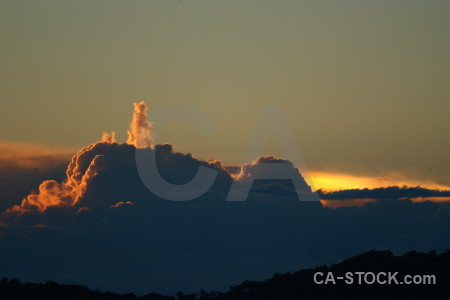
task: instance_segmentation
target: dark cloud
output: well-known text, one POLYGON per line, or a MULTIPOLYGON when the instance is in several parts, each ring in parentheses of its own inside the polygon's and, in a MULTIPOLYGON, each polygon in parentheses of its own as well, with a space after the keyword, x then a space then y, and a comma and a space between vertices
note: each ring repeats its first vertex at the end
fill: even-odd
MULTIPOLYGON (((291 180, 256 180, 247 201, 226 201, 228 191, 233 184, 253 178, 261 162, 285 163, 303 184, 305 191, 309 189, 300 173, 288 161, 265 156, 244 167, 234 179, 219 161, 208 162, 174 151, 171 145, 147 145, 152 140, 144 137, 146 147, 139 148, 142 132, 137 125, 132 130, 133 144, 115 144, 113 135, 104 136, 103 140, 79 151, 72 159, 67 168, 64 180, 48 180, 41 183, 39 190, 29 195, 19 204, 3 211, 0 216, 0 276, 15 277, 27 281, 55 280, 62 283, 85 284, 93 288, 123 292, 147 293, 151 291, 174 294, 177 290, 196 291, 202 288, 223 290, 244 280, 265 279, 273 274, 334 262, 371 249, 388 249, 400 253, 410 250, 443 250, 450 247, 450 203, 404 201, 405 197, 444 196, 448 193, 417 188, 394 188, 367 190, 354 190, 319 194, 327 201, 341 202, 347 199, 374 198, 378 200, 351 207, 324 206, 319 202, 300 201, 291 180), (142 182, 136 166, 136 153, 154 154, 160 175, 171 184, 185 184, 195 176, 200 166, 215 170, 217 175, 210 191, 191 201, 171 201, 162 199, 150 191, 142 182)), ((144 125, 144 134, 152 127, 141 116, 132 123, 144 125)), ((145 114, 145 108, 136 106, 137 114, 145 114)))
POLYGON ((351 199, 358 199, 365 198, 382 199, 386 198, 393 199, 407 198, 426 197, 445 197, 450 196, 450 191, 433 190, 425 188, 417 187, 392 187, 369 189, 353 189, 337 191, 332 191, 328 192, 324 191, 317 191, 322 199, 332 200, 351 199))
POLYGON ((92 287, 121 292, 133 291, 139 293, 154 291, 170 293, 177 290, 194 291, 201 288, 222 289, 246 279, 262 279, 276 272, 284 272, 331 262, 371 249, 389 249, 400 252, 408 250, 441 250, 450 247, 450 242, 445 238, 450 232, 450 206, 445 203, 416 203, 406 200, 397 200, 399 196, 435 195, 439 192, 415 188, 411 189, 399 188, 351 191, 320 195, 325 198, 334 199, 374 196, 385 199, 356 207, 329 209, 317 203, 299 201, 292 184, 283 180, 263 180, 256 182, 248 200, 244 202, 226 202, 226 193, 234 180, 219 162, 205 162, 186 154, 174 152, 171 145, 157 145, 152 149, 136 149, 134 145, 100 142, 80 151, 73 159, 67 170, 67 179, 61 182, 47 181, 41 188, 41 200, 47 201, 51 194, 66 197, 59 203, 42 207, 23 204, 24 212, 19 209, 3 214, 3 222, 10 224, 0 230, 1 275, 35 281, 56 280, 61 282, 86 284, 92 287), (164 179, 175 184, 185 183, 195 175, 200 165, 217 170, 219 174, 211 190, 203 196, 191 201, 177 202, 160 199, 149 191, 140 180, 136 167, 135 151, 155 151, 158 167, 164 179))

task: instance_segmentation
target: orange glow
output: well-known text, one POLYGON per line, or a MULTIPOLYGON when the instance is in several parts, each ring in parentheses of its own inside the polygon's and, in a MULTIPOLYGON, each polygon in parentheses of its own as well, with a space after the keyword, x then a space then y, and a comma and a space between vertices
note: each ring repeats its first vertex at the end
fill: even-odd
POLYGON ((113 130, 111 133, 105 132, 103 133, 102 137, 101 142, 110 143, 114 143, 116 142, 115 138, 116 134, 113 130))
MULTIPOLYGON (((66 172, 67 179, 61 183, 54 180, 47 180, 40 184, 38 192, 34 192, 23 199, 20 205, 16 205, 11 208, 6 210, 6 214, 21 214, 32 211, 37 211, 41 212, 52 206, 75 206, 85 194, 93 178, 102 170, 107 168, 103 155, 96 155, 91 158, 90 151, 98 145, 106 143, 111 144, 115 143, 115 132, 110 133, 104 132, 101 141, 93 144, 77 152, 72 158, 66 172)), ((133 103, 134 107, 133 119, 128 132, 128 143, 140 148, 151 147, 153 135, 151 131, 153 124, 146 119, 148 109, 143 101, 139 103, 133 103)), ((54 150, 49 149, 41 146, 26 144, 21 145, 22 153, 15 150, 19 149, 17 144, 0 143, 0 159, 8 159, 26 157, 34 157, 38 154, 54 154, 54 150)), ((131 202, 119 202, 114 207, 125 205, 130 205, 131 202)), ((80 209, 78 212, 84 211, 80 209)))
MULTIPOLYGON (((103 155, 96 155, 92 158, 89 157, 89 152, 96 146, 106 142, 99 142, 81 150, 73 156, 72 160, 66 171, 67 179, 61 183, 54 180, 47 180, 41 183, 37 193, 32 193, 22 200, 21 205, 16 205, 6 211, 5 213, 20 214, 32 211, 44 211, 48 208, 54 206, 74 206, 85 193, 90 183, 100 170, 106 168, 103 159, 103 155)), ((114 140, 111 137, 110 141, 114 140)))
POLYGON ((430 189, 450 190, 450 186, 441 185, 431 181, 421 181, 407 178, 401 175, 396 174, 382 177, 376 177, 360 176, 340 173, 312 172, 310 175, 314 184, 315 190, 321 189, 330 191, 333 190, 356 189, 370 188, 368 189, 396 186, 403 186, 414 187, 419 186, 430 189))
POLYGON ((359 199, 355 199, 335 200, 325 200, 321 199, 320 201, 324 207, 330 208, 333 209, 344 207, 360 207, 370 202, 375 202, 376 200, 377 199, 367 198, 363 198, 359 199))
POLYGON ((109 207, 110 208, 115 208, 120 207, 126 205, 134 205, 134 203, 130 201, 125 201, 127 202, 119 202, 109 207))
POLYGON ((428 201, 440 203, 441 202, 450 202, 450 197, 442 196, 444 197, 438 196, 434 197, 430 196, 432 197, 414 197, 410 198, 404 197, 405 198, 400 198, 400 200, 410 200, 413 202, 423 202, 428 201))
POLYGON ((2 166, 10 166, 22 168, 45 168, 57 166, 69 160, 72 155, 77 152, 77 150, 68 148, 51 148, 37 144, 29 143, 20 143, 0 142, 0 162, 2 166))

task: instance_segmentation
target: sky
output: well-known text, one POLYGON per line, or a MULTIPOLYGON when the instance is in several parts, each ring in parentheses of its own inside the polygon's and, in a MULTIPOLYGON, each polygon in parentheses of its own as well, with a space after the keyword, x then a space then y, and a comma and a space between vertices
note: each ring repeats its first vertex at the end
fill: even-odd
MULTIPOLYGON (((166 125, 157 132, 156 143, 171 142, 179 150, 206 159, 218 159, 227 164, 240 164, 262 107, 276 105, 282 108, 297 139, 307 166, 315 174, 334 173, 374 178, 389 176, 397 180, 407 177, 410 183, 426 182, 450 186, 448 145, 450 146, 449 120, 450 36, 449 1, 271 1, 257 0, 241 1, 197 0, 175 1, 0 1, 0 37, 2 42, 0 61, 0 142, 33 143, 52 148, 77 149, 98 140, 98 132, 116 130, 118 139, 125 142, 131 103, 145 100, 151 111, 173 104, 187 104, 202 110, 214 120, 216 131, 206 135, 198 133, 191 124, 180 120, 166 125)), ((282 156, 272 138, 265 153, 282 156)))

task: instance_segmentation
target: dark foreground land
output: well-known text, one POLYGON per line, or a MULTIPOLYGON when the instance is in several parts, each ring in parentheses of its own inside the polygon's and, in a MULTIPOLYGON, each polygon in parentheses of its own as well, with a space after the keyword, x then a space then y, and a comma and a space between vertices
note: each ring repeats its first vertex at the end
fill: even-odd
MULTIPOLYGON (((176 296, 165 296, 154 293, 139 297, 131 293, 123 295, 119 294, 89 290, 87 287, 78 285, 64 285, 53 282, 48 282, 44 284, 28 283, 22 283, 16 279, 1 279, 0 284, 0 300, 43 299, 65 299, 69 300, 82 299, 113 299, 180 300, 234 300, 243 299, 250 300, 331 299, 450 299, 450 249, 441 254, 413 252, 409 252, 401 256, 395 256, 389 251, 372 251, 350 258, 330 267, 323 266, 312 269, 302 270, 294 273, 276 274, 268 280, 259 282, 253 281, 246 281, 239 285, 231 287, 227 292, 209 292, 201 291, 196 294, 185 294, 178 292, 176 296), (398 284, 393 280, 389 283, 358 284, 358 275, 354 272, 398 272, 397 278, 398 284), (353 272, 354 284, 346 284, 343 280, 335 279, 336 285, 330 279, 327 284, 314 284, 313 277, 316 272, 321 272, 325 275, 317 278, 325 281, 328 272, 333 272, 334 277, 345 276, 346 272, 353 272), (403 280, 405 275, 435 275, 435 284, 400 284, 403 280)), ((380 276, 381 281, 387 280, 388 276, 380 276)), ((369 282, 373 276, 368 276, 369 282)))

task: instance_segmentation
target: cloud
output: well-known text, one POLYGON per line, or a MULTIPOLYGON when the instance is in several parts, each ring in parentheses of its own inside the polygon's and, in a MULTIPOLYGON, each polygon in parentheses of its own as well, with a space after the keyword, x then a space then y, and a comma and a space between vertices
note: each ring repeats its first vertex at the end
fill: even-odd
POLYGON ((319 172, 318 171, 310 173, 313 179, 315 188, 325 190, 339 190, 363 188, 377 188, 397 186, 420 186, 425 188, 434 189, 450 190, 450 186, 445 184, 440 184, 428 179, 416 179, 401 173, 395 173, 389 172, 389 174, 382 176, 371 176, 348 174, 336 172, 319 172))
POLYGON ((116 208, 126 205, 134 205, 134 203, 130 201, 125 201, 127 202, 119 202, 109 207, 110 209, 112 208, 116 208))
POLYGON ((134 107, 134 112, 130 128, 128 131, 128 138, 127 143, 135 146, 138 148, 151 148, 152 146, 153 135, 152 134, 153 123, 147 121, 147 112, 148 108, 142 100, 140 103, 133 103, 134 107))
POLYGON ((450 196, 441 196, 443 197, 437 196, 430 196, 424 197, 418 196, 420 197, 404 197, 399 199, 402 200, 409 200, 413 202, 423 202, 427 201, 438 202, 450 202, 450 196))
MULTIPOLYGON (((208 162, 199 160, 188 154, 174 152, 171 145, 167 144, 154 146, 155 148, 136 149, 134 145, 103 142, 98 142, 81 150, 73 157, 66 170, 66 179, 61 182, 54 180, 47 180, 41 183, 38 190, 25 197, 21 203, 6 210, 0 217, 3 223, 11 222, 17 226, 32 226, 31 221, 41 224, 54 223, 54 218, 47 219, 49 211, 51 215, 59 209, 63 210, 65 215, 75 218, 78 211, 97 209, 105 209, 120 203, 127 203, 126 199, 133 197, 140 197, 137 202, 161 200, 145 187, 142 183, 136 168, 135 151, 154 152, 157 159, 160 174, 166 180, 174 184, 180 184, 190 181, 195 175, 200 165, 213 169, 218 172, 217 178, 209 193, 222 193, 222 197, 231 184, 232 178, 226 171, 221 163, 217 161, 208 162)), ((64 219, 64 223, 71 219, 64 219)))
POLYGON ((347 199, 333 200, 329 200, 321 199, 320 201, 324 207, 335 209, 345 207, 361 207, 371 202, 376 202, 377 200, 378 199, 370 198, 359 198, 357 199, 347 199))
POLYGON ((107 194, 111 196, 125 188, 127 192, 119 193, 106 209, 80 207, 75 217, 63 207, 50 207, 38 216, 46 215, 44 219, 27 220, 34 226, 25 228, 9 227, 1 229, 0 246, 2 250, 0 261, 3 275, 19 277, 24 280, 43 281, 51 279, 66 283, 82 283, 94 288, 124 292, 131 291, 142 294, 154 291, 174 294, 178 290, 197 291, 201 288, 214 289, 224 289, 243 280, 256 280, 266 278, 277 272, 293 271, 301 268, 336 262, 344 258, 372 249, 390 249, 398 253, 413 249, 423 251, 434 250, 441 251, 449 247, 450 205, 428 202, 416 203, 406 200, 386 200, 372 202, 360 207, 342 207, 332 210, 284 196, 257 193, 258 197, 239 203, 224 202, 213 194, 204 199, 182 202, 160 201, 141 191, 134 194, 124 186, 107 194), (66 218, 72 218, 71 222, 61 226, 66 218))
POLYGON ((107 133, 109 132, 104 132, 101 139, 101 142, 110 143, 115 143, 116 141, 115 136, 116 136, 115 132, 107 133))
POLYGON ((370 189, 366 188, 364 189, 354 189, 335 191, 325 191, 319 190, 318 193, 321 199, 321 203, 326 207, 334 209, 342 207, 361 207, 368 203, 379 201, 385 199, 398 200, 408 200, 414 202, 422 202, 426 201, 437 202, 450 202, 450 190, 435 190, 419 187, 392 187, 370 189))
POLYGON ((97 148, 102 148, 102 145, 109 145, 109 143, 101 142, 79 151, 72 159, 67 168, 66 175, 67 179, 60 183, 55 180, 47 180, 41 183, 37 192, 31 194, 24 198, 20 205, 16 205, 5 212, 8 215, 14 214, 21 215, 25 213, 36 212, 44 212, 48 207, 67 206, 74 206, 79 199, 83 196, 87 189, 89 183, 102 167, 101 160, 102 154, 97 154, 101 151, 97 148))
POLYGON ((11 206, 19 203, 22 198, 29 194, 29 192, 39 186, 40 183, 49 178, 53 178, 59 181, 64 178, 65 170, 70 159, 76 151, 68 148, 49 148, 41 145, 29 143, 5 142, 0 142, 0 212, 11 206))
MULTIPOLYGON (((301 189, 306 192, 311 192, 311 189, 306 182, 298 169, 288 160, 268 155, 257 158, 257 159, 252 162, 253 163, 245 164, 241 167, 240 173, 236 177, 237 181, 244 184, 253 182, 256 179, 267 177, 277 178, 278 177, 287 177, 292 179, 298 181, 301 189), (287 166, 287 168, 280 170, 275 170, 271 168, 260 168, 260 166, 266 164, 283 164, 287 166)), ((293 182, 290 180, 291 184, 293 182)))
MULTIPOLYGON (((100 172, 108 170, 111 163, 111 158, 115 158, 121 161, 123 157, 130 158, 134 147, 129 147, 129 145, 133 145, 138 148, 151 147, 152 135, 151 130, 153 125, 146 120, 146 115, 147 107, 143 101, 139 103, 134 103, 134 112, 133 117, 128 134, 128 139, 127 144, 120 145, 115 143, 115 132, 110 133, 104 132, 102 136, 101 141, 81 150, 73 156, 71 161, 66 170, 66 180, 59 182, 55 180, 45 180, 39 186, 38 191, 32 193, 23 199, 21 203, 12 207, 4 212, 3 219, 13 220, 17 217, 27 213, 34 214, 45 211, 49 208, 62 207, 72 207, 77 210, 79 209, 78 204, 86 193, 91 182, 100 172), (128 150, 128 155, 123 156, 124 152, 118 149, 121 147, 128 150)), ((41 146, 25 144, 20 145, 6 144, 0 144, 1 155, 0 159, 8 159, 15 158, 19 162, 23 163, 25 159, 45 157, 50 155, 55 156, 55 151, 41 146), (20 151, 13 151, 20 148, 20 151)))
POLYGON ((450 247, 450 202, 419 202, 412 199, 450 196, 449 192, 422 188, 396 187, 373 189, 356 189, 330 192, 318 191, 323 203, 299 201, 292 182, 288 180, 256 179, 261 177, 259 165, 263 163, 284 163, 306 191, 310 189, 297 169, 287 160, 270 156, 261 157, 246 165, 233 177, 220 161, 205 161, 188 154, 176 152, 170 144, 152 145, 151 123, 143 119, 148 108, 142 102, 134 106, 135 110, 127 144, 115 142, 114 134, 104 134, 101 140, 77 152, 66 167, 64 177, 43 181, 37 190, 0 214, 0 263, 2 276, 12 276, 31 281, 56 280, 60 282, 86 284, 93 288, 123 292, 147 293, 151 291, 173 293, 178 290, 197 291, 201 288, 222 289, 248 279, 264 279, 277 272, 285 272, 332 262, 372 249, 390 249, 397 252, 412 250, 442 250, 450 247), (177 202, 161 199, 145 187, 136 168, 136 153, 153 154, 156 158, 156 165, 162 177, 171 184, 183 184, 195 177, 200 166, 215 170, 218 174, 209 192, 194 200, 177 202), (245 184, 256 178, 248 201, 238 202, 224 201, 232 184, 245 184))
POLYGON ((359 199, 364 198, 383 199, 387 198, 392 199, 397 199, 419 197, 443 197, 450 196, 450 190, 433 190, 420 187, 397 187, 392 187, 369 189, 368 188, 362 189, 355 189, 336 191, 326 192, 328 191, 318 191, 322 199, 336 200, 343 199, 359 199))

